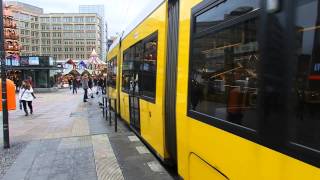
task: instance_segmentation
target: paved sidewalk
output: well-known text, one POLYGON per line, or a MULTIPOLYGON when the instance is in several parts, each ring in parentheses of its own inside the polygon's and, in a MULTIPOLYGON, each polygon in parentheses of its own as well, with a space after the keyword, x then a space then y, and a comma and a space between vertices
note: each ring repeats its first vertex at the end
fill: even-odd
MULTIPOLYGON (((150 179, 154 180, 159 179, 173 179, 168 173, 148 150, 140 141, 123 123, 119 122, 119 129, 118 134, 114 132, 112 127, 102 118, 102 113, 98 106, 97 99, 90 99, 88 103, 82 103, 82 91, 77 95, 72 95, 69 90, 62 90, 57 93, 37 94, 37 98, 34 102, 35 110, 34 115, 25 117, 23 112, 19 110, 10 112, 10 133, 12 148, 9 150, 0 149, 0 155, 4 156, 0 166, 0 170, 6 175, 0 177, 1 180, 88 180, 99 180, 108 179, 112 180, 131 179, 150 179)), ((2 147, 2 132, 1 134, 0 144, 2 147)))

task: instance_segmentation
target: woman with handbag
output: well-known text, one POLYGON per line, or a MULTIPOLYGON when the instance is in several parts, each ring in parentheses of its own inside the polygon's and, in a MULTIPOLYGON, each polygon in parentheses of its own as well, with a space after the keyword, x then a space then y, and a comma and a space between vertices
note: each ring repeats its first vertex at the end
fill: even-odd
POLYGON ((34 98, 33 91, 31 84, 27 81, 24 81, 20 89, 19 94, 19 100, 20 104, 22 103, 24 111, 25 111, 25 116, 28 116, 29 114, 27 108, 27 104, 30 110, 30 114, 33 114, 33 111, 32 102, 34 98))

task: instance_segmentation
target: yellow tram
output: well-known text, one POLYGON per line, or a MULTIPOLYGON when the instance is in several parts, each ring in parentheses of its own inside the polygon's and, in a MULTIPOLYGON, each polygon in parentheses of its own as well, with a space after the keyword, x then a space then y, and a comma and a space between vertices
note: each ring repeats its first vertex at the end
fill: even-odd
POLYGON ((316 179, 320 179, 320 17, 320 0, 156 0, 152 0, 149 6, 124 32, 111 47, 108 56, 108 95, 117 100, 117 107, 120 116, 164 163, 176 165, 179 176, 186 180, 219 179, 316 179))

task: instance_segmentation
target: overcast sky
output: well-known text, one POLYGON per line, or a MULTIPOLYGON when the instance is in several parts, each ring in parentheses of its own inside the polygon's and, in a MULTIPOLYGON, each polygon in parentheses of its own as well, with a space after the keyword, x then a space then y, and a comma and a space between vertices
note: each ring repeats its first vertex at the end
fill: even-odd
POLYGON ((106 20, 108 22, 109 36, 115 35, 117 32, 121 32, 144 8, 151 0, 19 0, 17 1, 26 3, 40 7, 44 9, 45 13, 67 13, 78 12, 78 5, 93 5, 102 4, 105 6, 106 20))

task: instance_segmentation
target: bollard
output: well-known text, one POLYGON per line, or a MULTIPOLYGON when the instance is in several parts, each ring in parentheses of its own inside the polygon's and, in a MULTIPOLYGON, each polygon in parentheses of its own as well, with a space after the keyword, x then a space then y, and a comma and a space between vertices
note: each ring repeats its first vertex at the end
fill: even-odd
POLYGON ((107 115, 108 111, 107 106, 108 108, 107 103, 107 97, 104 97, 103 101, 104 105, 105 103, 104 108, 103 110, 105 114, 105 119, 107 122, 108 118, 108 113, 107 115))
POLYGON ((115 99, 115 132, 117 132, 117 121, 118 117, 117 106, 117 102, 115 99))
POLYGON ((103 117, 105 117, 105 97, 102 97, 102 105, 103 113, 103 117))
POLYGON ((109 126, 111 126, 111 117, 112 119, 111 114, 111 98, 109 98, 108 101, 108 107, 109 121, 109 126))

